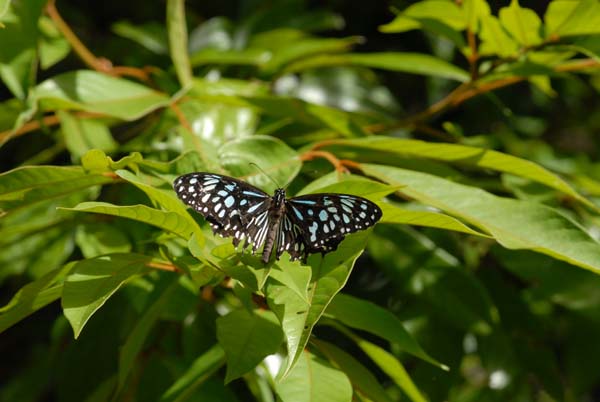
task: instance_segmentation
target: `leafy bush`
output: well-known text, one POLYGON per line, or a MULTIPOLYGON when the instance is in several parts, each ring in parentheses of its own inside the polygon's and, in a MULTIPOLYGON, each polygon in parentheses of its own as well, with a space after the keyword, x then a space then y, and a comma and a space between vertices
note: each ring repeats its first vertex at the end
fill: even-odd
POLYGON ((5 172, 0 175, 0 282, 4 307, 0 308, 2 400, 275 401, 552 401, 592 400, 599 388, 600 248, 597 241, 600 186, 597 152, 600 28, 600 3, 594 0, 554 0, 541 10, 525 8, 515 0, 494 10, 484 0, 399 2, 376 34, 353 31, 365 10, 347 8, 346 29, 341 15, 296 1, 241 3, 238 21, 228 17, 200 18, 203 13, 180 0, 166 1, 166 25, 151 16, 163 12, 156 4, 132 2, 146 12, 146 23, 132 23, 111 15, 112 34, 92 52, 84 44, 95 32, 79 21, 79 37, 71 27, 78 15, 92 22, 80 4, 0 0, 0 73, 7 99, 0 104, 0 159, 5 172), (360 195, 377 202, 385 214, 375 229, 349 235, 335 252, 311 256, 305 265, 285 257, 265 266, 258 258, 235 249, 230 240, 214 237, 204 219, 180 202, 171 187, 176 176, 193 171, 208 171, 237 176, 271 193, 279 182, 289 193, 338 192, 360 195))

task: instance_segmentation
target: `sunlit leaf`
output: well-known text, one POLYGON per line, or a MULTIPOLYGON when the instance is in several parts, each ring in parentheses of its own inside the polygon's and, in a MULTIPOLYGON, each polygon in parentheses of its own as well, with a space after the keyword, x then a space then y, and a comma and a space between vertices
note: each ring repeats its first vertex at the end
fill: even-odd
POLYGON ((371 151, 376 151, 377 158, 382 158, 387 154, 393 154, 401 158, 414 157, 431 159, 478 167, 482 169, 489 169, 522 177, 541 183, 564 193, 591 207, 591 202, 578 193, 566 182, 557 175, 533 162, 493 150, 455 144, 426 142, 417 140, 380 137, 373 137, 364 139, 331 141, 325 148, 334 152, 344 158, 371 161, 371 151))
POLYGON ((330 318, 333 318, 351 327, 367 331, 377 335, 391 342, 397 343, 403 350, 435 365, 442 368, 447 369, 445 366, 429 356, 404 328, 400 320, 390 312, 372 303, 343 294, 338 294, 328 306, 325 315, 330 318))
POLYGON ((309 304, 295 291, 275 282, 268 282, 266 292, 269 305, 280 321, 284 332, 287 345, 288 355, 286 366, 282 373, 285 378, 298 359, 307 343, 313 328, 333 298, 345 284, 352 270, 354 263, 364 248, 367 232, 360 232, 348 236, 339 246, 337 250, 322 257, 318 255, 312 255, 308 260, 312 270, 312 274, 308 288, 308 298, 309 304))
POLYGON ((383 53, 356 53, 339 55, 317 56, 293 63, 285 71, 289 73, 320 67, 339 65, 354 65, 399 72, 444 78, 464 82, 468 81, 469 75, 466 71, 444 60, 427 54, 415 53, 406 53, 387 52, 383 53))
POLYGON ((81 70, 64 73, 44 81, 33 89, 31 95, 32 99, 39 101, 43 110, 58 110, 65 109, 80 110, 115 117, 126 120, 135 120, 158 108, 166 106, 169 101, 168 96, 145 86, 126 80, 87 70, 81 70))
POLYGON ((80 334, 83 328, 91 317, 122 285, 136 276, 142 274, 148 269, 147 264, 151 261, 151 257, 133 254, 112 254, 78 262, 65 280, 62 298, 63 311, 72 326, 76 339, 80 334))
POLYGON ((542 39, 540 33, 541 20, 533 10, 521 7, 519 4, 518 0, 512 0, 510 6, 500 9, 499 14, 499 19, 505 29, 523 46, 534 46, 541 43, 542 39))
POLYGON ((347 376, 342 372, 332 367, 324 361, 306 351, 302 351, 298 358, 298 362, 293 369, 285 379, 276 385, 276 389, 277 393, 283 402, 350 402, 352 399, 352 386, 347 376))
POLYGON ((513 249, 530 249, 596 272, 600 273, 600 245, 587 234, 579 225, 550 207, 530 202, 499 197, 480 189, 456 183, 426 174, 387 166, 363 165, 363 172, 395 185, 405 185, 400 191, 408 196, 457 216, 493 235, 496 240, 505 247, 513 249))
POLYGON ((169 47, 171 57, 180 85, 185 88, 191 86, 192 82, 192 71, 188 54, 188 38, 185 13, 185 4, 184 0, 167 0, 167 28, 169 47))
POLYGON ((63 288, 63 278, 72 268, 74 264, 70 263, 59 269, 50 272, 38 280, 29 283, 19 290, 7 304, 0 308, 0 333, 28 316, 38 310, 60 298, 63 288))
POLYGON ((229 382, 241 376, 257 366, 266 356, 277 352, 283 338, 283 334, 275 316, 272 312, 258 310, 251 312, 244 309, 239 309, 219 318, 217 322, 217 337, 227 356, 227 372, 225 382, 229 382))
POLYGON ((546 26, 546 36, 550 37, 555 36, 569 36, 591 34, 591 35, 600 33, 600 4, 594 0, 582 0, 578 1, 564 0, 555 0, 549 3, 544 19, 546 26))

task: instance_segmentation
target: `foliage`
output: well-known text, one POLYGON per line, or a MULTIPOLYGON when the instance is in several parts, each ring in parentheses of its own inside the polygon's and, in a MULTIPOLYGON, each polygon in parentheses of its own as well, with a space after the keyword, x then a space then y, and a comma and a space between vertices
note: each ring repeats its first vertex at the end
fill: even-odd
POLYGON ((110 14, 111 33, 91 51, 83 43, 97 28, 71 25, 78 15, 92 22, 95 16, 80 4, 0 0, 0 73, 5 99, 0 105, 0 277, 1 401, 119 401, 354 401, 590 401, 599 390, 600 281, 598 140, 591 134, 599 129, 600 4, 595 0, 553 0, 543 9, 527 9, 514 0, 500 6, 482 0, 395 2, 376 32, 362 32, 363 10, 340 7, 341 14, 297 0, 273 2, 241 1, 228 18, 182 0, 167 0, 164 11, 155 3, 132 2, 145 12, 143 22, 130 22, 110 14), (267 265, 212 234, 206 222, 177 199, 171 185, 178 175, 194 171, 209 171, 240 177, 268 192, 284 184, 290 193, 339 192, 365 196, 380 205, 385 215, 374 230, 349 235, 334 253, 310 256, 306 264, 284 258, 267 265))

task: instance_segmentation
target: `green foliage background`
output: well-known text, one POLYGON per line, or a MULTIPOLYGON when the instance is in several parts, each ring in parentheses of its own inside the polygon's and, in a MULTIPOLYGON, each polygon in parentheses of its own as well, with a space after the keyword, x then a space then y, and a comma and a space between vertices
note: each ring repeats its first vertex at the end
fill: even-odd
POLYGON ((0 0, 0 239, 0 400, 5 401, 415 401, 600 401, 600 224, 600 171, 597 133, 600 127, 600 3, 595 0, 556 0, 546 3, 464 1, 312 2, 298 0, 186 3, 182 0, 90 3, 0 0), (194 171, 210 171, 240 177, 270 192, 276 185, 250 163, 257 164, 292 195, 324 191, 357 194, 378 202, 385 214, 375 229, 348 236, 335 253, 310 256, 306 265, 283 258, 264 267, 258 258, 235 250, 229 240, 214 237, 202 217, 183 206, 171 188, 175 176, 194 171))

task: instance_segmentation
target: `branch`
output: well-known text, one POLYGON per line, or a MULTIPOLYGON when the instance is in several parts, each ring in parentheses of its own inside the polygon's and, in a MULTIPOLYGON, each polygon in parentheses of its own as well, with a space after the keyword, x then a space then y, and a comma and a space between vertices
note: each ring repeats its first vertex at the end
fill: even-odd
MULTIPOLYGON (((54 115, 45 116, 39 120, 31 121, 25 124, 16 130, 8 130, 0 132, 0 144, 7 140, 11 138, 15 137, 37 130, 43 126, 53 126, 61 123, 57 115, 53 114, 54 115)), ((97 113, 87 112, 79 112, 74 115, 79 118, 92 118, 103 117, 103 115, 97 113)))
POLYGON ((96 57, 83 43, 72 30, 67 23, 63 20, 56 7, 55 0, 49 0, 46 6, 46 12, 62 34, 72 47, 74 51, 88 67, 94 70, 115 76, 129 76, 134 77, 142 81, 149 81, 149 70, 145 68, 143 69, 131 67, 115 67, 109 59, 96 57))

